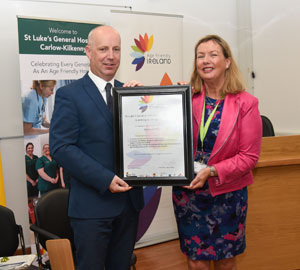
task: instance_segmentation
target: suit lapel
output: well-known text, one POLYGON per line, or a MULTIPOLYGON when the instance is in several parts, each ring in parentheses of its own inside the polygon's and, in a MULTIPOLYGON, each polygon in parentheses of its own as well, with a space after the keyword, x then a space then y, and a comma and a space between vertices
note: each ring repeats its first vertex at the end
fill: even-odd
POLYGON ((122 87, 123 85, 124 84, 119 81, 118 80, 114 80, 114 87, 122 87))
POLYGON ((93 101, 98 109, 106 120, 108 122, 109 126, 113 127, 113 118, 112 114, 109 110, 101 94, 98 89, 94 83, 87 74, 83 77, 84 87, 84 88, 88 95, 93 101))

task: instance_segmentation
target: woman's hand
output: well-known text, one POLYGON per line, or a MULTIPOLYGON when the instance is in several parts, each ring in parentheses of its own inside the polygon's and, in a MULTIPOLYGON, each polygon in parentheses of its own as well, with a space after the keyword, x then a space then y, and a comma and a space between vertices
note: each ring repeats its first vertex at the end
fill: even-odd
POLYGON ((59 174, 57 174, 56 178, 53 180, 55 180, 54 184, 56 184, 58 182, 59 178, 59 174))
POLYGON ((34 181, 34 180, 30 178, 28 174, 26 174, 26 179, 33 187, 36 186, 37 182, 38 181, 34 181))
POLYGON ((47 175, 47 173, 45 172, 43 167, 37 170, 38 172, 38 173, 42 179, 51 183, 53 183, 53 179, 55 179, 47 175))
POLYGON ((144 85, 140 82, 135 80, 131 80, 133 81, 130 81, 124 84, 123 87, 131 87, 142 86, 144 85))
POLYGON ((33 128, 33 124, 31 123, 29 123, 23 122, 23 127, 24 135, 35 135, 49 133, 49 129, 47 128, 43 129, 39 128, 33 128))
POLYGON ((30 180, 29 181, 33 187, 34 187, 36 183, 35 182, 35 181, 30 178, 29 177, 30 180))
POLYGON ((51 178, 51 181, 50 181, 52 184, 56 184, 56 179, 55 178, 51 178))
POLYGON ((210 169, 206 167, 199 171, 195 178, 192 181, 189 186, 185 186, 183 187, 191 190, 199 188, 202 188, 209 177, 210 175, 210 169))

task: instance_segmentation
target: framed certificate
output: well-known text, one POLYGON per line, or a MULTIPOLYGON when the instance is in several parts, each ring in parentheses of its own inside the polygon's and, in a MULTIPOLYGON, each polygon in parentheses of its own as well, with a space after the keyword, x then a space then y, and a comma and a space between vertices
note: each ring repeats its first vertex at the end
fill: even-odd
POLYGON ((116 174, 130 185, 134 186, 143 185, 188 185, 193 178, 192 116, 191 97, 191 88, 189 84, 182 86, 154 86, 126 88, 113 88, 114 110, 115 150, 116 174))

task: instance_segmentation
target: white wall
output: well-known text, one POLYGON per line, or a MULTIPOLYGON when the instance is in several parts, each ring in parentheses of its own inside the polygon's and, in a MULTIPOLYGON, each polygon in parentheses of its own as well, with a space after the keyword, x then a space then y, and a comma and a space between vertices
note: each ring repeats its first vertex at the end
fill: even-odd
MULTIPOLYGON (((99 22, 110 24, 110 9, 123 9, 119 7, 103 7, 98 3, 108 4, 108 1, 87 0, 82 2, 66 0, 60 3, 48 1, 29 1, 2 0, 0 12, 0 38, 1 46, 0 55, 1 63, 0 68, 1 80, 0 101, 0 120, 1 124, 0 135, 0 148, 2 160, 7 205, 15 212, 17 222, 23 226, 25 232, 26 244, 30 243, 29 237, 28 218, 26 203, 26 191, 24 157, 24 144, 23 140, 21 102, 19 74, 17 26, 17 16, 27 16, 42 17, 76 21, 99 22)), ((123 1, 111 0, 110 5, 131 6, 133 11, 173 14, 184 15, 183 24, 183 76, 183 80, 189 80, 192 67, 194 46, 197 40, 204 35, 214 33, 220 35, 229 42, 235 54, 237 54, 236 15, 236 0, 213 0, 209 1, 201 0, 127 0, 123 1)))
POLYGON ((299 104, 300 96, 300 85, 299 81, 300 73, 300 69, 299 65, 300 59, 300 37, 299 33, 300 27, 300 0, 251 0, 251 4, 253 39, 253 57, 254 69, 256 76, 254 80, 254 94, 259 98, 261 114, 268 116, 273 123, 276 135, 300 134, 300 120, 299 122, 300 108, 299 104))

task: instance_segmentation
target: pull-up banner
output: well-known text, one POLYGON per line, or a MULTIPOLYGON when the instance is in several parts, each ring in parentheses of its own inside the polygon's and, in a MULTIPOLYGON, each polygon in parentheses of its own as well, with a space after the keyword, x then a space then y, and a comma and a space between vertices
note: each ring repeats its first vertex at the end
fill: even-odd
MULTIPOLYGON (((18 24, 19 51, 20 69, 20 78, 21 84, 20 94, 22 98, 23 121, 24 131, 24 152, 26 168, 26 175, 23 176, 27 186, 28 204, 29 214, 31 223, 35 223, 34 210, 35 202, 41 190, 36 167, 37 160, 42 158, 44 146, 49 143, 49 127, 51 120, 54 104, 56 89, 84 76, 89 69, 89 61, 85 53, 85 47, 87 44, 88 35, 91 30, 102 24, 92 23, 63 21, 40 18, 30 18, 18 17, 18 24)), ((61 187, 68 187, 69 176, 58 164, 52 163, 54 173, 59 174, 59 184, 54 188, 61 187)), ((1 174, 0 176, 0 204, 3 200, 3 192, 1 186, 1 174)))
MULTIPOLYGON (((127 81, 133 79, 140 81, 145 85, 169 85, 178 81, 182 80, 182 25, 183 17, 179 15, 124 11, 112 10, 111 18, 112 24, 119 32, 121 36, 122 57, 121 64, 117 76, 121 81, 127 81)), ((140 215, 138 235, 137 238, 138 242, 136 246, 139 247, 148 245, 173 239, 178 237, 172 202, 172 187, 154 187, 148 186, 144 188, 145 202, 145 206, 140 215)))

